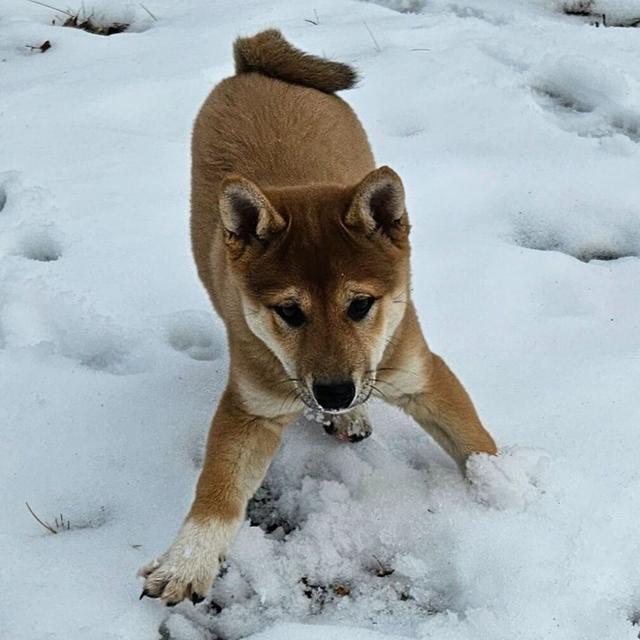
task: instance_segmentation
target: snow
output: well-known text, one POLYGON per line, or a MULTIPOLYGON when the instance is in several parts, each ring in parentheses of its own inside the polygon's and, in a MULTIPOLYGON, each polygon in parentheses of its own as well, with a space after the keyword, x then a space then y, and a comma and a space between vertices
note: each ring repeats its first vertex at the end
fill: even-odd
MULTIPOLYGON (((18 0, 5 0, 0 10, 0 417, 3 445, 0 449, 0 636, 16 640, 101 640, 158 638, 193 639, 377 640, 403 637, 445 640, 618 640, 637 637, 640 614, 640 413, 637 400, 640 376, 640 76, 637 29, 595 26, 592 18, 566 15, 555 0, 458 0, 366 2, 319 0, 311 5, 286 1, 148 2, 155 20, 138 5, 105 0, 92 6, 96 20, 133 21, 133 32, 104 37, 50 24, 54 11, 18 0), (188 239, 189 135, 195 112, 214 83, 232 72, 231 41, 269 26, 278 26, 297 46, 357 65, 364 80, 346 95, 369 131, 378 161, 396 168, 405 181, 412 223, 414 295, 427 337, 463 380, 502 452, 496 459, 479 456, 469 463, 469 482, 409 419, 378 403, 372 409, 373 437, 353 446, 333 439, 313 420, 293 426, 250 510, 236 543, 208 603, 163 609, 155 601, 140 601, 136 569, 166 549, 187 510, 202 459, 205 433, 225 381, 227 361, 224 331, 195 275, 188 239), (58 535, 49 533, 28 514, 25 500, 43 521, 65 520, 58 535), (27 49, 47 40, 53 45, 45 54, 27 49)), ((638 0, 597 0, 594 13, 607 12, 609 24, 640 15, 638 0)))

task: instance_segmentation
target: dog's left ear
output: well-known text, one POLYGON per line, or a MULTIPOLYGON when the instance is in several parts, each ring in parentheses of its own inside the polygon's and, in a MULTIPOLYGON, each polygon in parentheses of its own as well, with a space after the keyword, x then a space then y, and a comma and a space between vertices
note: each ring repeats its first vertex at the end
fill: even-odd
POLYGON ((400 178, 390 167, 384 166, 369 173, 356 188, 351 204, 344 218, 344 222, 347 227, 363 230, 368 236, 378 232, 387 237, 395 243, 406 239, 409 231, 408 217, 406 212, 404 188, 400 178))

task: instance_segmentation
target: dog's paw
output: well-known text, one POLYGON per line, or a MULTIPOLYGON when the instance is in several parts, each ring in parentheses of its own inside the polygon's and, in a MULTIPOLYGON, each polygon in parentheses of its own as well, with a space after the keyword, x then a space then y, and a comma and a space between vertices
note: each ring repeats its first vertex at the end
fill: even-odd
POLYGON ((550 456, 544 450, 522 447, 505 447, 495 456, 484 454, 475 454, 467 460, 466 473, 475 499, 484 504, 497 509, 522 509, 543 494, 550 463, 550 456))
POLYGON ((359 407, 347 413, 335 415, 325 414, 326 420, 324 424, 325 431, 343 441, 354 442, 358 442, 370 436, 372 432, 372 427, 365 408, 359 407))
POLYGON ((184 524, 172 546, 159 558, 144 566, 138 571, 138 575, 145 579, 141 597, 160 598, 166 605, 173 606, 186 599, 190 600, 195 604, 202 601, 209 591, 237 531, 238 523, 213 519, 203 523, 188 521, 184 524))

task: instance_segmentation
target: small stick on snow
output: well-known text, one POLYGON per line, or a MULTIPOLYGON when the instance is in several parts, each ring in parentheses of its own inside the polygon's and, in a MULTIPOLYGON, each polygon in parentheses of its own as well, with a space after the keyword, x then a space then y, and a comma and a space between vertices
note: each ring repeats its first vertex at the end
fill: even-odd
POLYGON ((140 3, 141 8, 148 13, 151 18, 155 21, 159 20, 158 19, 144 4, 140 3))
POLYGON ((305 18, 304 21, 305 21, 314 25, 317 26, 319 25, 319 17, 317 12, 318 11, 314 9, 313 14, 314 12, 314 19, 305 18))
POLYGON ((25 45, 29 50, 34 51, 39 51, 42 53, 46 52, 52 46, 49 40, 47 40, 38 46, 30 45, 25 45))
POLYGON ((366 22, 363 22, 363 23, 369 34, 371 38, 378 53, 382 52, 381 51, 381 48, 378 42, 370 28, 366 22))
POLYGON ((46 529, 53 534, 57 534, 59 532, 47 523, 41 520, 34 512, 30 506, 28 502, 25 502, 26 507, 35 520, 46 529))
POLYGON ((374 554, 373 557, 378 564, 380 568, 376 572, 377 577, 386 577, 394 573, 396 571, 389 567, 384 565, 374 554))

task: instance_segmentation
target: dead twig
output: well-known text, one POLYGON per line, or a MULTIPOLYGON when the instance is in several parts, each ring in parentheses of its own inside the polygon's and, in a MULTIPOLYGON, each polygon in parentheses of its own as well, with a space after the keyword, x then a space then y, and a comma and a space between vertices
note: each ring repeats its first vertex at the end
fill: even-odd
POLYGON ((144 4, 140 3, 140 7, 155 21, 159 20, 158 19, 144 4))
POLYGON ((363 22, 363 23, 369 34, 374 44, 374 46, 377 52, 380 53, 382 49, 381 48, 378 42, 370 28, 366 22, 363 22))
POLYGON ((34 512, 30 506, 28 502, 25 501, 25 505, 30 513, 37 522, 51 533, 57 535, 58 531, 50 525, 39 518, 34 512))
POLYGON ((316 10, 314 9, 313 14, 314 12, 314 19, 306 18, 303 20, 305 21, 312 24, 316 26, 318 26, 320 22, 318 14, 316 10))
POLYGON ((30 45, 25 45, 26 47, 32 51, 39 51, 42 53, 46 52, 46 51, 52 47, 52 46, 49 40, 47 40, 38 46, 30 45))
POLYGON ((395 571, 394 569, 384 565, 374 554, 373 557, 379 565, 379 569, 376 570, 376 577, 386 577, 393 574, 395 571))

